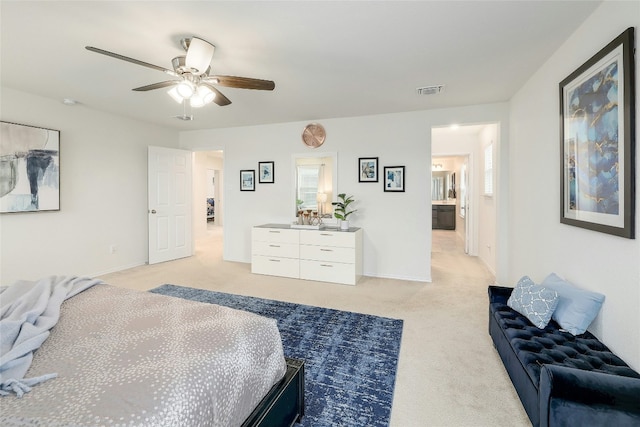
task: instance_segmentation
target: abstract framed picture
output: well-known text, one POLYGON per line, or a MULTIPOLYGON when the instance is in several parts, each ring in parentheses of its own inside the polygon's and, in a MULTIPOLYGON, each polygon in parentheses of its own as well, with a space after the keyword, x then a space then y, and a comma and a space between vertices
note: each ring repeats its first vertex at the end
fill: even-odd
POLYGON ((255 191, 255 170, 240 170, 240 191, 255 191))
POLYGON ((259 183, 274 183, 274 161, 269 161, 267 162, 259 162, 258 173, 259 183))
POLYGON ((560 102, 561 199, 561 223, 632 239, 635 238, 635 140, 635 91, 633 54, 634 40, 634 28, 629 28, 570 75, 559 84, 560 102))
POLYGON ((391 167, 384 166, 384 192, 405 192, 405 166, 389 166, 391 167))
POLYGON ((359 178, 359 182, 378 182, 378 157, 368 157, 364 158, 358 158, 359 178))
POLYGON ((60 131, 49 129, 6 122, 0 122, 0 213, 56 211, 60 210, 60 131))

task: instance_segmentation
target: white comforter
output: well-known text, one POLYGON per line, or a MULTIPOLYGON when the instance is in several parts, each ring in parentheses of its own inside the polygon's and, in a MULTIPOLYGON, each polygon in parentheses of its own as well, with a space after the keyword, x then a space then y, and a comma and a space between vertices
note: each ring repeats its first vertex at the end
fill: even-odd
POLYGON ((6 395, 14 391, 19 398, 26 392, 30 391, 32 386, 54 377, 56 373, 50 373, 30 378, 24 378, 32 362, 33 352, 39 348, 49 335, 51 328, 58 322, 61 304, 67 299, 92 286, 102 281, 87 278, 51 276, 37 281, 18 281, 8 287, 0 287, 0 395, 6 395))
POLYGON ((0 398, 0 426, 130 426, 147 427, 208 426, 239 426, 286 371, 281 338, 275 320, 226 307, 115 287, 104 284, 88 289, 62 303, 59 321, 44 344, 36 351, 27 376, 37 376, 54 371, 59 377, 39 385, 21 398, 11 395, 0 398))

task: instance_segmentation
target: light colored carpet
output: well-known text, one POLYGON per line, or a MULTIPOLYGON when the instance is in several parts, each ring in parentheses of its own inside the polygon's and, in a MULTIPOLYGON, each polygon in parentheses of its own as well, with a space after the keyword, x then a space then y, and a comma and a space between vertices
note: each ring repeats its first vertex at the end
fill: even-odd
POLYGON ((428 426, 530 426, 529 421, 488 334, 488 309, 487 286, 495 280, 479 259, 464 255, 461 240, 451 231, 434 230, 432 252, 432 283, 426 283, 364 277, 356 287, 250 274, 250 264, 222 261, 222 229, 210 223, 206 237, 197 241, 195 255, 184 259, 148 266, 142 266, 102 276, 106 282, 117 286, 147 290, 166 283, 318 306, 402 319, 404 325, 390 426, 395 427, 428 426))

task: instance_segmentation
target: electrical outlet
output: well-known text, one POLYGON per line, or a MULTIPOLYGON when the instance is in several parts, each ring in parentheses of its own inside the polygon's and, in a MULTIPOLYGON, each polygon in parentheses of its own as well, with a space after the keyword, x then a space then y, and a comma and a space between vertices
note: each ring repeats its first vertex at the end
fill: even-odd
POLYGON ((110 254, 114 254, 117 250, 117 246, 114 244, 113 244, 109 246, 109 252, 110 254))

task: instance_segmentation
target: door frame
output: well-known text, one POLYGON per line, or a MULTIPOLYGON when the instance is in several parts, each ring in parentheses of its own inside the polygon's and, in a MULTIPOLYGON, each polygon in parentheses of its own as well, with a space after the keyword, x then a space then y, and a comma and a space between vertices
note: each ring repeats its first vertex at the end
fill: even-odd
MULTIPOLYGON (((465 241, 465 245, 466 253, 471 256, 478 256, 478 236, 476 224, 477 224, 476 210, 473 205, 476 203, 468 203, 464 218, 465 224, 465 236, 462 236, 465 241), (471 204, 471 209, 467 208, 471 204)), ((469 184, 467 188, 467 198, 473 202, 477 189, 477 183, 473 176, 474 170, 474 157, 472 152, 448 152, 440 154, 431 155, 431 161, 436 158, 447 157, 447 158, 456 157, 461 157, 466 159, 468 164, 467 173, 467 179, 469 184)), ((459 204, 456 204, 456 221, 460 221, 458 208, 459 204)))

